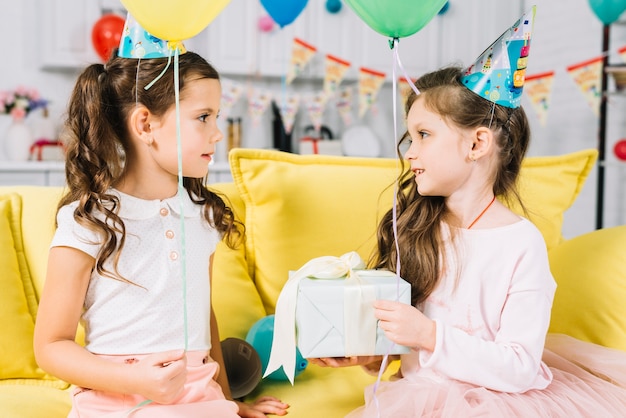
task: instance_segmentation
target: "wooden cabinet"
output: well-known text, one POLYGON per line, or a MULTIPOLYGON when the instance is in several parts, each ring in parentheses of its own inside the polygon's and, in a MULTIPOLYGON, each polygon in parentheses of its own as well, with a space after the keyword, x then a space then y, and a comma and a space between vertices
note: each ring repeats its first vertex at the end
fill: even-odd
POLYGON ((104 13, 115 12, 123 14, 124 9, 119 0, 84 1, 80 0, 46 0, 39 2, 38 12, 41 28, 39 40, 40 48, 39 52, 42 68, 49 69, 70 69, 81 68, 100 60, 92 44, 91 33, 93 26, 104 13))

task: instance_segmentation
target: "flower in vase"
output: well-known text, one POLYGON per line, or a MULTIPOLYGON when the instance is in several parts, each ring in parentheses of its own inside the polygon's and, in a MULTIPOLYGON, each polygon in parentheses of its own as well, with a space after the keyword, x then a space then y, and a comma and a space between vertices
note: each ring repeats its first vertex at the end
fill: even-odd
POLYGON ((6 114, 11 115, 13 119, 17 121, 22 120, 32 111, 38 108, 45 107, 47 106, 47 100, 41 98, 38 91, 35 89, 31 89, 21 86, 12 91, 0 91, 0 114, 6 114))

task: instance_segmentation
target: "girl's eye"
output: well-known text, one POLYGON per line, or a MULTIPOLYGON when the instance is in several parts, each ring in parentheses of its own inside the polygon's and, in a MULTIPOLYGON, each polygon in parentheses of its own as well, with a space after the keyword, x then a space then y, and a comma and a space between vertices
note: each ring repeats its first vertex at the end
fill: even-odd
POLYGON ((198 118, 201 122, 205 122, 206 120, 210 115, 208 114, 204 114, 198 117, 198 118))
POLYGON ((419 131, 418 134, 421 139, 425 139, 425 138, 430 135, 427 132, 423 131, 419 131))

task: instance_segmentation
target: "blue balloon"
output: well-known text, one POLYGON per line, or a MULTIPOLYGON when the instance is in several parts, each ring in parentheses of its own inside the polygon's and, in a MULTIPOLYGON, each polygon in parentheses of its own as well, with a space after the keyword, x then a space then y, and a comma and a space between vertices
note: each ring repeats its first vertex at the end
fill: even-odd
POLYGON ((293 22, 298 17, 305 7, 308 0, 261 0, 261 3, 270 16, 281 28, 293 22))
POLYGON ((626 9, 626 0, 589 0, 589 4, 592 10, 596 15, 604 24, 608 25, 616 21, 620 16, 626 9))
MULTIPOLYGON (((274 315, 269 315, 256 322, 250 329, 246 337, 246 342, 253 346, 256 351, 259 355, 262 365, 263 374, 265 373, 269 360, 273 336, 274 326, 274 315)), ((308 367, 308 361, 302 357, 300 352, 296 347, 296 363, 294 376, 298 375, 308 367)), ((288 379, 281 366, 280 368, 270 374, 265 378, 273 380, 280 380, 287 381, 288 379)))

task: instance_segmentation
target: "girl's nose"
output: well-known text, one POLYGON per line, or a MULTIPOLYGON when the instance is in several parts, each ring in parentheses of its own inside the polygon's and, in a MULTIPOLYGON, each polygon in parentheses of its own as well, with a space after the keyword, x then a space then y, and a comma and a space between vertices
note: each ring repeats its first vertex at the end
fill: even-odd
POLYGON ((211 141, 215 143, 222 141, 224 137, 223 133, 218 127, 215 132, 211 137, 211 141))

